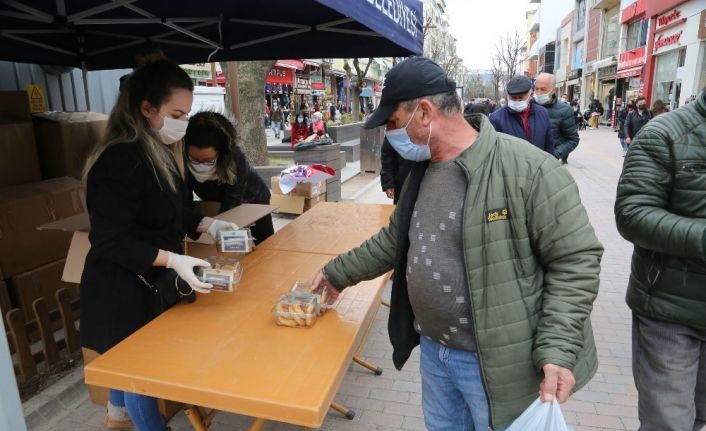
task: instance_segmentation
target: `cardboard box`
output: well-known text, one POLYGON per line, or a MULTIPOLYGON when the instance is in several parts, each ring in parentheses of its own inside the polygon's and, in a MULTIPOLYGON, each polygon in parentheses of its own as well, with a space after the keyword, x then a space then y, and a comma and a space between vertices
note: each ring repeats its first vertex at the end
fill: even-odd
POLYGON ((0 120, 8 122, 31 122, 32 118, 28 95, 26 91, 2 91, 0 94, 0 120))
POLYGON ((271 184, 272 194, 286 195, 293 196, 298 196, 308 198, 315 198, 326 192, 326 181, 324 180, 317 183, 298 183, 294 189, 287 194, 282 191, 279 186, 280 177, 275 176, 271 178, 271 184))
POLYGON ((4 123, 0 121, 0 187, 6 187, 40 181, 42 180, 39 162, 34 136, 33 126, 31 122, 13 123, 4 123))
POLYGON ((56 231, 37 231, 38 227, 51 222, 85 212, 85 188, 79 180, 64 177, 52 180, 0 189, 0 268, 1 278, 7 278, 66 257, 71 238, 71 233, 56 231))
POLYGON ((55 292, 62 288, 66 288, 72 293, 72 299, 79 297, 79 289, 77 284, 73 284, 62 282, 62 274, 65 263, 65 258, 18 275, 13 276, 10 280, 10 290, 18 308, 22 309, 28 322, 35 319, 32 305, 35 300, 42 297, 45 299, 48 310, 51 311, 58 307, 55 296, 55 292))
POLYGON ((276 194, 272 194, 270 202, 271 205, 279 207, 276 212, 281 213, 300 215, 307 211, 321 201, 325 201, 325 194, 322 194, 314 198, 307 198, 300 196, 295 196, 276 194))
MULTIPOLYGON (((109 388, 100 387, 91 385, 87 385, 89 394, 89 399, 95 404, 101 406, 106 406, 109 398, 109 388)), ((182 403, 158 399, 159 410, 162 416, 166 418, 167 421, 179 412, 184 406, 182 403)), ((82 354, 84 363, 84 367, 100 356, 100 354, 90 349, 82 348, 82 354)))
MULTIPOLYGON (((62 276, 62 280, 69 283, 79 283, 82 275, 86 257, 90 249, 90 242, 88 236, 90 229, 90 221, 88 216, 85 212, 74 216, 38 227, 43 231, 55 231, 70 235, 71 239, 62 276)), ((239 226, 246 227, 277 209, 271 205, 243 204, 218 215, 215 218, 235 223, 239 226)), ((195 241, 187 240, 186 245, 187 250, 198 250, 201 255, 191 254, 197 257, 205 257, 219 254, 217 245, 208 234, 203 234, 199 240, 195 241)))
POLYGON ((90 149, 103 138, 107 125, 108 115, 92 112, 48 112, 34 115, 34 128, 40 165, 43 178, 47 179, 68 176, 81 179, 81 173, 87 156, 90 149))

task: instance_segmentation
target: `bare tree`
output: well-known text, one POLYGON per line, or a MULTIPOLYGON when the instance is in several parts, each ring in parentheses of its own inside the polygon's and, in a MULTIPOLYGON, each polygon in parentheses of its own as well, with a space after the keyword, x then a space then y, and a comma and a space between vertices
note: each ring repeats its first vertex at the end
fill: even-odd
POLYGON ((348 78, 348 82, 351 90, 352 90, 352 117, 354 121, 360 121, 360 95, 362 92, 365 78, 373 61, 373 58, 368 58, 364 69, 360 68, 362 67, 358 58, 354 58, 352 61, 355 72, 355 76, 347 59, 344 60, 344 70, 348 78))
POLYGON ((506 33, 495 46, 494 63, 497 62, 502 72, 502 79, 505 83, 510 79, 518 74, 521 69, 523 58, 522 51, 525 44, 524 40, 516 30, 514 34, 506 33))
MULTIPOLYGON (((265 102, 265 84, 268 73, 276 63, 273 59, 263 61, 248 61, 238 62, 236 67, 237 73, 237 88, 239 112, 240 117, 237 125, 238 135, 238 143, 243 149, 249 161, 258 166, 267 165, 269 162, 264 122, 265 102)), ((233 91, 229 77, 229 69, 227 63, 221 63, 226 81, 226 107, 230 112, 232 105, 232 97, 233 91)))
POLYGON ((500 60, 493 58, 492 63, 491 71, 492 77, 492 83, 494 95, 495 100, 499 100, 500 96, 501 89, 501 85, 503 85, 504 73, 500 60))

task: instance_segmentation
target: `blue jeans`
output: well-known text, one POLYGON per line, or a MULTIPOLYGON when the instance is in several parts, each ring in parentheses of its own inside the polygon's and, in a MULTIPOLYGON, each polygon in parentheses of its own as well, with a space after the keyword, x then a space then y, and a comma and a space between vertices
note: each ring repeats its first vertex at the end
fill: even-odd
POLYGON ((128 414, 134 425, 137 431, 166 431, 166 425, 159 412, 158 404, 155 398, 137 394, 110 389, 110 403, 114 406, 127 408, 128 414))
POLYGON ((623 150, 623 152, 627 152, 629 148, 629 145, 625 142, 625 138, 619 138, 621 146, 623 150))
MULTIPOLYGON (((422 379, 422 405, 427 431, 485 431, 489 429, 489 410, 488 401, 482 381, 479 360, 476 353, 448 348, 421 336, 421 359, 420 368, 422 379)), ((506 424, 495 430, 505 430, 511 424, 506 424)))
POLYGON ((281 122, 279 121, 272 121, 272 128, 274 132, 275 137, 278 138, 280 137, 281 131, 281 122))

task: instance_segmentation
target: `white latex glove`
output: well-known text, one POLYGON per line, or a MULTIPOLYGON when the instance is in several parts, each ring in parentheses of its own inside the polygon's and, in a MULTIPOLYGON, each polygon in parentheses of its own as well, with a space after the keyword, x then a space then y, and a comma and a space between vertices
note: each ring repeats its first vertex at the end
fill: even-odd
POLYGON ((175 270, 180 277, 189 284, 190 287, 194 290, 201 293, 210 293, 211 289, 213 285, 199 281, 194 271, 194 267, 210 267, 211 265, 204 260, 184 255, 175 254, 170 252, 167 264, 167 268, 175 270))
POLYGON ((239 229, 237 224, 216 219, 215 218, 209 226, 207 230, 208 234, 215 240, 217 241, 219 240, 218 236, 218 232, 224 230, 235 230, 239 229))

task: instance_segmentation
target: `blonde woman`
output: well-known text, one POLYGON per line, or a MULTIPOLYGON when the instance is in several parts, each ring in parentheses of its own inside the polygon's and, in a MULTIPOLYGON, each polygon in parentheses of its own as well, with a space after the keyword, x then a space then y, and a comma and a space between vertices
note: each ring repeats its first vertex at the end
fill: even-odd
MULTIPOLYGON (((81 345, 102 354, 140 328, 164 309, 156 308, 153 292, 145 284, 172 269, 180 278, 186 290, 179 290, 179 295, 188 296, 194 291, 208 293, 212 285, 199 282, 194 273, 195 267, 209 266, 208 262, 183 255, 182 243, 185 235, 195 238, 201 232, 209 232, 213 237, 218 230, 234 226, 225 222, 203 217, 189 209, 191 196, 181 176, 181 140, 187 128, 187 113, 191 110, 193 85, 191 79, 178 65, 166 60, 158 60, 136 70, 125 82, 117 103, 110 116, 105 139, 96 145, 86 162, 87 204, 91 222, 90 240, 91 244, 81 281, 81 345)), ((109 428, 135 427, 139 431, 163 431, 167 428, 159 413, 156 400, 147 396, 112 390, 104 423, 109 428)))

